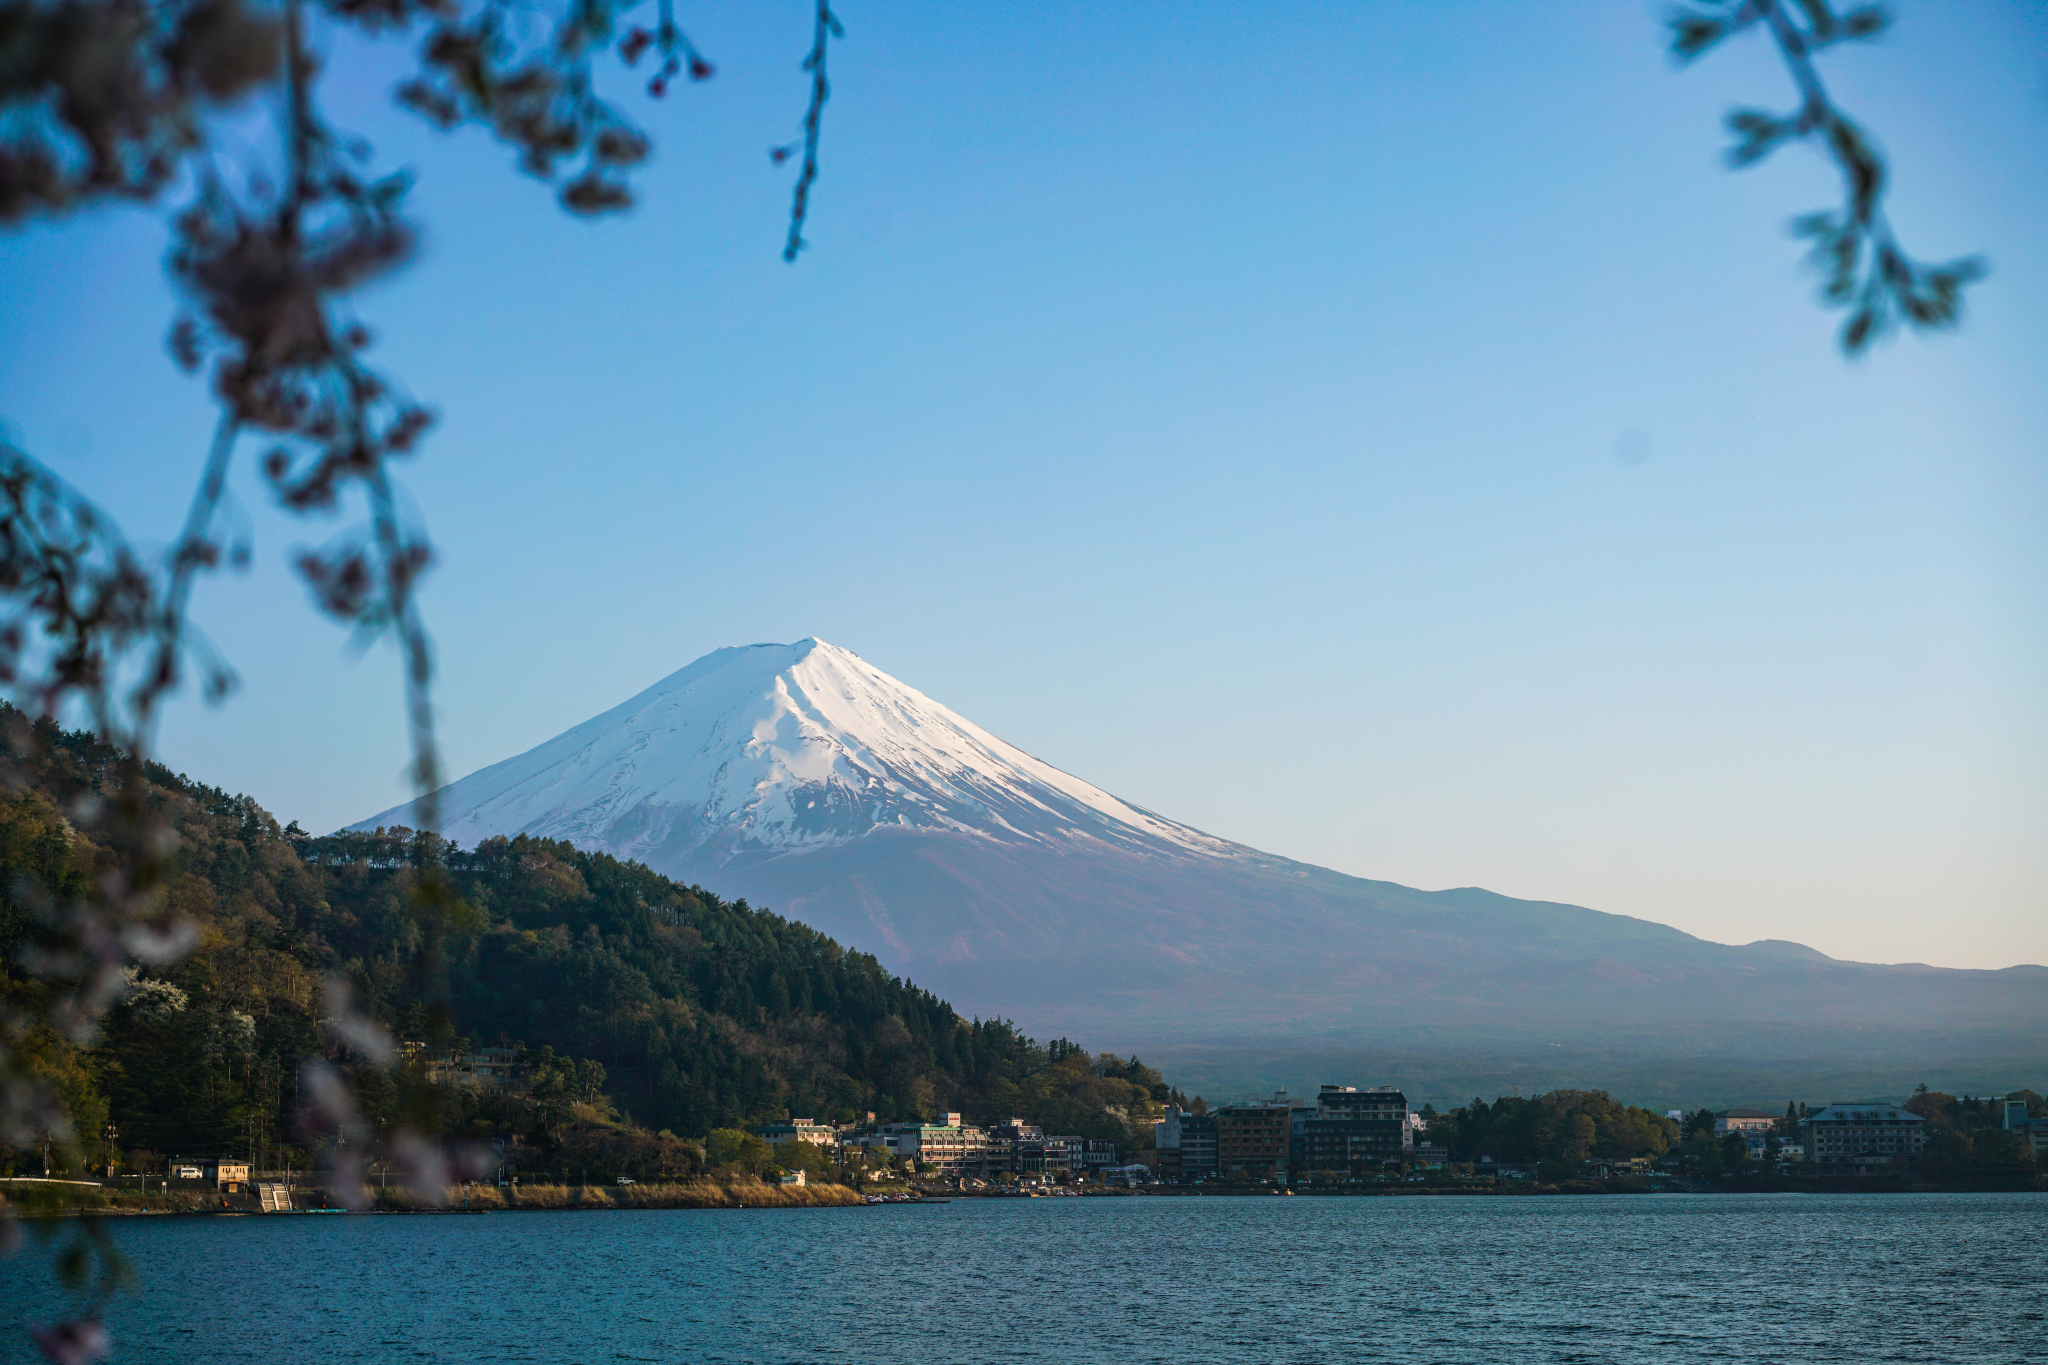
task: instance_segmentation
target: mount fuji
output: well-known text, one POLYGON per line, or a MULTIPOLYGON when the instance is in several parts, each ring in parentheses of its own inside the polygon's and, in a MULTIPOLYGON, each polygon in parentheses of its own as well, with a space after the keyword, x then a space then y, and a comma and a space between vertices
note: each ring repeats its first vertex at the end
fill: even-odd
MULTIPOLYGON (((1484 1051, 1505 1056, 1551 1047, 1611 1056, 1863 1057, 1886 1066, 2048 1055, 2048 968, 1973 971, 1848 963, 1784 941, 1719 945, 1649 921, 1467 888, 1429 893, 1293 862, 1191 828, 1114 796, 1019 749, 842 648, 812 639, 718 650, 548 742, 456 781, 439 792, 445 834, 460 844, 523 834, 567 840, 802 920, 974 1013, 1008 1015, 1034 1031, 1117 1038, 1166 1055, 1193 1045, 1484 1051)), ((416 823, 410 804, 360 822, 358 829, 416 823)))
MULTIPOLYGON (((846 846, 883 831, 954 835, 998 843, 1052 848, 1075 842, 1134 852, 1229 856, 1236 847, 1144 811, 1036 759, 839 647, 810 640, 714 651, 626 702, 528 752, 465 778, 443 790, 444 834, 458 842, 515 832, 565 839, 666 871, 684 866, 707 869, 846 846)), ((406 807, 377 816, 377 822, 402 822, 406 807)))

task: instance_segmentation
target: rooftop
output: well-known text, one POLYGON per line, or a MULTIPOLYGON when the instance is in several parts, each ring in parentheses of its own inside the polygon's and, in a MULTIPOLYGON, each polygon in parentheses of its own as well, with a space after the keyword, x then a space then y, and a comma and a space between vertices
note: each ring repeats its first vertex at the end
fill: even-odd
POLYGON ((1809 1115, 1806 1121, 1835 1122, 1902 1122, 1916 1124, 1924 1122, 1921 1116, 1894 1105, 1883 1103, 1834 1103, 1809 1115))

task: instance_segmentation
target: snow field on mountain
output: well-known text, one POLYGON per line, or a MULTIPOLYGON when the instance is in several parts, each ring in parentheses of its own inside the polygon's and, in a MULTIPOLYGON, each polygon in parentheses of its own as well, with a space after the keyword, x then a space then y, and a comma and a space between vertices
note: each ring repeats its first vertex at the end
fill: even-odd
MULTIPOLYGON (((735 850, 792 850, 844 843, 886 826, 951 832, 1008 842, 1098 841, 1140 849, 1232 857, 1237 847, 1139 810, 1007 743, 840 647, 808 640, 717 650, 620 705, 523 754, 465 777, 442 792, 443 832, 460 843, 521 833, 558 837, 630 858, 719 842, 735 850)), ((390 810, 357 827, 412 823, 407 806, 390 810)))

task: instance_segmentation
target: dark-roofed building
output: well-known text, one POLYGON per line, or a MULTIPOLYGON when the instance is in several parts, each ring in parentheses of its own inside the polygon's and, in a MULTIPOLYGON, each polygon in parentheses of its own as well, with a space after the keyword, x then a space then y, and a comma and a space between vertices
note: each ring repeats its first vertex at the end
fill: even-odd
POLYGON ((1283 1100, 1271 1102, 1230 1105, 1216 1110, 1217 1157, 1220 1173, 1226 1178, 1270 1178, 1284 1175, 1289 1153, 1291 1105, 1283 1100))
POLYGON ((1316 1108, 1293 1113, 1290 1162, 1297 1171, 1334 1171, 1358 1173, 1403 1165, 1413 1157, 1414 1131, 1405 1094, 1394 1086, 1365 1089, 1325 1084, 1319 1091, 1316 1108))
POLYGON ((1834 1103, 1802 1120, 1806 1167, 1812 1174, 1862 1176, 1890 1174, 1902 1171, 1917 1161, 1925 1147, 1925 1121, 1918 1115, 1888 1103, 1834 1103))
POLYGON ((1184 1113, 1179 1117, 1178 1132, 1179 1153, 1178 1172, 1184 1179, 1196 1180, 1215 1176, 1218 1172, 1218 1116, 1213 1113, 1198 1114, 1184 1113))

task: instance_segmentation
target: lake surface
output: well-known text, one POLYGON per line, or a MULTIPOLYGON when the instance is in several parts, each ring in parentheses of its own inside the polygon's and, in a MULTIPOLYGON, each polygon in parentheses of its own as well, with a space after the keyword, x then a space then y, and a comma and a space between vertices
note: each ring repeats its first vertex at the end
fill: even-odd
MULTIPOLYGON (((810 1362, 1223 1361, 1556 1362, 2040 1362, 2048 1359, 2048 1289, 2042 1262, 2048 1195, 1951 1195, 1052 1199, 811 1210, 495 1213, 484 1217, 314 1216, 115 1221, 116 1236, 141 1276, 108 1315, 119 1362, 646 1361, 806 1365, 810 1362)), ((9 1326, 62 1313, 43 1258, 26 1251, 0 1267, 0 1307, 9 1326)), ((16 1329, 0 1345, 0 1360, 40 1359, 16 1329)))

